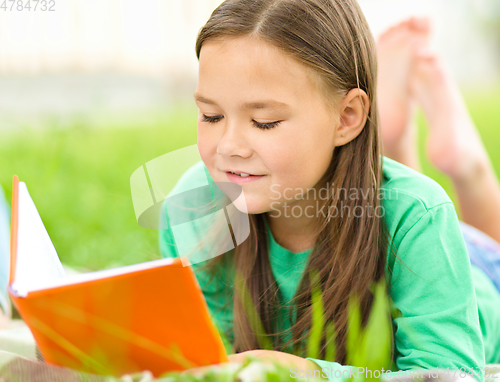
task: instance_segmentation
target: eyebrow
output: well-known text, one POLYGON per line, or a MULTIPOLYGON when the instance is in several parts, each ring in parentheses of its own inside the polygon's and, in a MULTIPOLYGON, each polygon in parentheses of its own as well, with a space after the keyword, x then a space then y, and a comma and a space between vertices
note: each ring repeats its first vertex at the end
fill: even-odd
MULTIPOLYGON (((240 107, 243 109, 255 109, 278 108, 290 108, 290 105, 274 100, 268 99, 270 100, 265 100, 245 103, 240 107)), ((196 101, 205 104, 218 106, 216 102, 212 100, 206 98, 195 92, 194 97, 196 101)))

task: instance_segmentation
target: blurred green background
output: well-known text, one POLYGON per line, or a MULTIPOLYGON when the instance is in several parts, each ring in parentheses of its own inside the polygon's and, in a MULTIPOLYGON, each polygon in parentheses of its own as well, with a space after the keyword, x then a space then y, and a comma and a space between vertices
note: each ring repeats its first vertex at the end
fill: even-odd
POLYGON ((180 105, 174 108, 175 112, 140 115, 118 124, 115 119, 102 119, 95 123, 76 118, 62 125, 48 119, 43 122, 47 127, 35 129, 26 128, 22 131, 3 135, 0 146, 4 171, 0 172, 0 182, 10 203, 12 192, 12 177, 17 174, 20 180, 25 182, 57 251, 62 263, 83 271, 116 267, 159 258, 158 231, 140 227, 137 222, 131 198, 130 177, 135 170, 150 160, 176 149, 196 144, 196 128, 197 110, 193 102, 192 106, 180 105))
MULTIPOLYGON (((58 124, 49 119, 45 121, 46 128, 34 129, 27 127, 21 132, 3 135, 0 144, 4 172, 0 172, 0 183, 5 189, 7 198, 11 199, 12 177, 15 173, 26 184, 63 263, 81 270, 94 270, 126 265, 159 258, 157 231, 143 228, 137 224, 133 208, 130 189, 130 175, 138 168, 150 160, 173 150, 196 144, 197 107, 193 104, 180 104, 168 112, 136 116, 118 124, 104 118, 96 122, 76 118, 64 125, 58 124)), ((466 101, 496 170, 500 175, 500 135, 498 131, 500 124, 500 92, 466 93, 466 101)), ((456 203, 456 199, 451 182, 427 161, 425 150, 427 128, 424 118, 419 115, 419 144, 424 172, 442 185, 456 203)))

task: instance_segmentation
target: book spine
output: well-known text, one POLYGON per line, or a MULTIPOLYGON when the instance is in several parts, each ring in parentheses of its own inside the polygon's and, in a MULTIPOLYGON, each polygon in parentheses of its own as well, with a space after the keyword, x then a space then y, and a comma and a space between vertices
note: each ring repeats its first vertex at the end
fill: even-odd
POLYGON ((15 271, 17 256, 18 222, 19 208, 18 204, 19 200, 19 180, 17 176, 18 175, 14 175, 13 180, 12 196, 11 219, 11 229, 10 252, 10 268, 9 285, 14 281, 15 271))

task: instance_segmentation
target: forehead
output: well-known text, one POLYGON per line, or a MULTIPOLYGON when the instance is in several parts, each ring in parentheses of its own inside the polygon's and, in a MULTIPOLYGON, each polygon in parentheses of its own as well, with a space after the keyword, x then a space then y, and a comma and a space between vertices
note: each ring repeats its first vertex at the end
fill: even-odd
POLYGON ((285 53, 278 48, 256 37, 234 37, 221 40, 212 40, 204 43, 200 53, 199 68, 199 77, 197 93, 201 93, 207 97, 224 96, 232 100, 237 99, 247 101, 253 97, 275 98, 287 103, 302 102, 307 98, 319 97, 318 87, 311 69, 296 59, 285 53))

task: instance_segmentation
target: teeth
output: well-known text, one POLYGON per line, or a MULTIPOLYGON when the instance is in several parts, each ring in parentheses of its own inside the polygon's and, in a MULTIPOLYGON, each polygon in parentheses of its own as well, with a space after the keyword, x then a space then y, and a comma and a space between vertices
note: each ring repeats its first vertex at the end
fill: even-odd
POLYGON ((246 177, 250 176, 250 174, 238 173, 230 172, 237 175, 238 175, 242 177, 246 177))

